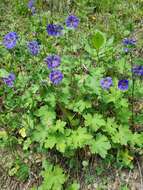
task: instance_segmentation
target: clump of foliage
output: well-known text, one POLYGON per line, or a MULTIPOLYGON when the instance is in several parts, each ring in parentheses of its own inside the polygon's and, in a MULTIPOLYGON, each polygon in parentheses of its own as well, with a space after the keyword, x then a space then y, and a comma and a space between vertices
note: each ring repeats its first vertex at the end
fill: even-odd
MULTIPOLYGON (((20 146, 24 154, 28 157, 31 151, 46 155, 49 151, 60 157, 66 158, 70 160, 79 153, 85 157, 79 157, 82 161, 91 156, 97 155, 106 160, 109 155, 114 154, 118 163, 123 167, 133 167, 134 154, 140 154, 143 147, 143 134, 142 130, 137 130, 136 126, 141 129, 143 121, 143 113, 141 107, 143 103, 141 98, 143 94, 142 78, 143 76, 143 59, 134 56, 134 51, 137 47, 138 42, 133 38, 127 38, 120 42, 119 48, 116 48, 113 37, 109 37, 103 32, 94 27, 87 31, 84 27, 84 17, 78 13, 69 15, 65 14, 62 18, 52 15, 47 11, 40 11, 40 1, 30 1, 26 10, 26 3, 21 5, 27 12, 30 18, 27 23, 26 31, 22 31, 11 29, 14 31, 3 34, 0 50, 1 69, 0 70, 1 85, 0 94, 1 107, 0 122, 1 126, 0 137, 2 147, 11 147, 16 148, 20 146)), ((70 185, 67 183, 69 177, 61 167, 52 163, 46 162, 44 156, 43 163, 43 169, 41 173, 43 180, 42 184, 37 188, 40 190, 75 190, 79 189, 79 185, 75 182, 70 185)), ((21 175, 21 180, 27 180, 29 171, 28 166, 20 161, 16 161, 19 168, 12 174, 17 176, 21 175)), ((76 4, 82 6, 82 2, 76 1, 76 4)), ((94 3, 86 1, 84 3, 94 3)))

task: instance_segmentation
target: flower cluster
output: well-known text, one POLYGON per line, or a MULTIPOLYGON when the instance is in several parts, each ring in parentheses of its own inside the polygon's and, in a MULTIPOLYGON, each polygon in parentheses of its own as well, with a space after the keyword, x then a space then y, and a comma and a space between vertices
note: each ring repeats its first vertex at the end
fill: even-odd
POLYGON ((28 41, 28 46, 29 50, 32 55, 37 55, 38 54, 40 49, 39 45, 37 41, 30 41, 29 43, 28 41))
MULTIPOLYGON (((51 71, 49 75, 49 78, 53 84, 58 84, 62 81, 63 77, 63 75, 61 71, 59 70, 53 70, 58 67, 59 67, 61 63, 61 59, 59 55, 48 55, 44 60, 51 71)), ((15 47, 18 37, 18 35, 14 32, 10 32, 4 36, 3 43, 6 48, 11 49, 14 47, 15 47)), ((63 26, 56 24, 48 24, 47 27, 47 31, 50 36, 58 36, 62 35, 63 31, 63 26)), ((76 16, 72 15, 69 15, 66 20, 65 22, 67 27, 71 29, 75 29, 77 28, 79 24, 79 20, 76 16)), ((39 53, 40 49, 39 45, 37 41, 32 41, 28 42, 28 48, 31 54, 35 56, 36 55, 39 53)), ((106 90, 110 89, 110 88, 113 84, 112 78, 111 77, 101 78, 100 83, 101 87, 106 90)), ((129 49, 130 46, 134 46, 136 44, 136 40, 135 39, 131 39, 125 38, 123 41, 123 43, 125 47, 125 52, 127 53, 129 49)), ((127 90, 129 86, 129 82, 127 79, 123 79, 118 81, 118 89, 122 90, 123 91, 127 90)), ((13 82, 15 79, 15 75, 11 73, 8 77, 3 78, 3 80, 9 87, 13 86, 13 82)), ((139 76, 143 76, 143 66, 135 66, 132 68, 132 72, 137 75, 139 76)), ((29 9, 32 9, 34 6, 35 1, 34 0, 30 0, 28 4, 29 9)))
POLYGON ((9 77, 4 77, 3 80, 6 85, 10 87, 13 87, 14 82, 15 78, 15 75, 12 73, 11 73, 7 76, 9 77))
MULTIPOLYGON (((63 26, 62 26, 58 24, 48 24, 46 29, 49 36, 61 36, 63 33, 63 28, 64 30, 63 26)), ((75 29, 77 28, 79 24, 79 20, 76 16, 72 15, 69 15, 65 22, 67 27, 71 29, 75 29)))
MULTIPOLYGON (((46 56, 45 61, 49 69, 53 69, 52 70, 50 74, 49 77, 53 84, 59 84, 60 82, 63 78, 63 74, 58 70, 53 70, 55 68, 59 66, 61 62, 61 60, 60 56, 56 55, 51 55, 47 57, 46 56)), ((16 46, 16 41, 17 43, 18 36, 16 32, 10 32, 4 36, 3 40, 3 44, 7 49, 11 49, 16 46)), ((48 24, 47 27, 47 31, 48 35, 53 36, 59 36, 63 34, 63 26, 62 26, 58 24, 48 24)), ((66 26, 70 28, 77 28, 79 23, 79 19, 75 16, 70 14, 66 20, 66 26)), ((36 55, 39 53, 40 49, 39 45, 37 41, 29 41, 27 45, 30 53, 35 56, 36 55)), ((15 74, 11 74, 7 77, 3 78, 4 82, 9 86, 13 86, 13 82, 15 78, 15 74)), ((32 11, 33 14, 35 11, 35 0, 29 0, 28 4, 28 8, 32 11)))
MULTIPOLYGON (((103 89, 107 90, 113 85, 112 78, 111 77, 107 77, 105 78, 104 78, 100 80, 100 84, 103 89)), ((126 79, 121 79, 123 80, 119 80, 118 83, 118 89, 123 90, 121 91, 126 91, 128 89, 129 85, 129 81, 126 79)))
POLYGON ((44 60, 46 63, 49 69, 52 69, 51 73, 49 74, 49 78, 53 84, 57 85, 58 84, 62 81, 63 77, 63 75, 60 70, 52 70, 54 69, 59 66, 60 66, 61 62, 61 60, 60 56, 56 55, 49 55, 51 56, 47 56, 44 60))
POLYGON ((4 36, 3 40, 3 44, 7 49, 11 49, 15 47, 18 39, 18 36, 16 32, 10 32, 4 36))
MULTIPOLYGON (((59 70, 52 70, 55 68, 59 66, 60 66, 61 62, 61 60, 60 56, 56 55, 51 55, 45 58, 45 62, 46 62, 49 69, 52 69, 51 73, 49 74, 49 78, 53 84, 57 85, 58 84, 62 81, 63 77, 63 75, 61 71, 59 70)), ((64 30, 63 26, 62 26, 58 24, 48 24, 46 29, 49 36, 55 36, 53 37, 61 36, 63 33, 63 28, 64 30)), ((65 22, 67 27, 72 29, 77 28, 79 23, 79 19, 75 16, 73 15, 69 15, 65 22)))

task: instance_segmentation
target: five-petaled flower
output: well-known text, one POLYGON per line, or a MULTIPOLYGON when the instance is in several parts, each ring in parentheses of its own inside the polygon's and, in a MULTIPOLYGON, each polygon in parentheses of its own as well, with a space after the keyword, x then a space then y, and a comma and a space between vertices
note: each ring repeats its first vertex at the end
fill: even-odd
POLYGON ((66 20, 66 25, 69 29, 70 28, 74 29, 78 27, 79 23, 79 19, 74 15, 69 15, 67 19, 66 20))
POLYGON ((112 78, 111 77, 107 77, 105 78, 104 78, 100 80, 100 84, 102 88, 107 90, 113 85, 112 78))
POLYGON ((45 58, 45 62, 46 62, 49 69, 52 69, 59 66, 61 62, 61 60, 60 56, 56 55, 51 55, 45 58))
POLYGON ((32 41, 28 42, 28 48, 31 54, 33 55, 37 55, 38 54, 40 49, 39 45, 37 41, 32 41))
POLYGON ((18 36, 16 32, 10 32, 4 36, 3 40, 3 44, 7 49, 11 49, 15 47, 17 42, 18 36))
POLYGON ((53 36, 58 36, 62 35, 63 27, 61 25, 55 24, 48 24, 47 27, 47 31, 48 35, 53 36))
POLYGON ((12 73, 10 73, 7 77, 3 77, 3 80, 5 84, 9 87, 13 87, 15 78, 15 75, 12 73))
POLYGON ((55 70, 51 71, 51 73, 49 74, 49 78, 53 84, 57 85, 58 84, 62 81, 63 77, 63 75, 61 71, 59 70, 55 70))
POLYGON ((123 80, 119 80, 118 83, 118 89, 123 90, 121 91, 125 91, 128 90, 129 86, 129 81, 126 79, 121 79, 123 80))

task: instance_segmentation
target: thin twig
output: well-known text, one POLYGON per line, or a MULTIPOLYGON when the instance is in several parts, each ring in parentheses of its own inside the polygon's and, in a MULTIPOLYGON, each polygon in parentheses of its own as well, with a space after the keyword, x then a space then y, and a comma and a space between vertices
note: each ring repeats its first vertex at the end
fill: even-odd
POLYGON ((139 171, 140 178, 141 188, 140 190, 142 190, 143 188, 143 178, 141 169, 140 164, 137 158, 136 159, 139 171))
POLYGON ((129 180, 131 176, 131 169, 130 169, 128 177, 126 180, 127 185, 129 182, 129 180))

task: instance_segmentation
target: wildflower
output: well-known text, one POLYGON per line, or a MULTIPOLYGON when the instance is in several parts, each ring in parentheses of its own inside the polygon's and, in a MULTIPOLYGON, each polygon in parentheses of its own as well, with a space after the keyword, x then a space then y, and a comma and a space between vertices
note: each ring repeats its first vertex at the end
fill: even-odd
POLYGON ((136 75, 141 76, 143 76, 143 65, 139 66, 141 65, 137 65, 132 68, 132 72, 136 75))
POLYGON ((35 4, 35 0, 30 0, 28 3, 28 7, 31 11, 33 15, 36 11, 35 4))
POLYGON ((28 42, 28 46, 29 50, 30 51, 32 55, 37 55, 38 54, 40 49, 39 46, 38 42, 36 41, 30 41, 32 42, 28 42))
POLYGON ((47 24, 47 29, 48 35, 53 36, 58 36, 62 35, 62 33, 63 27, 60 25, 53 24, 49 24, 48 26, 47 24))
POLYGON ((113 82, 112 83, 112 78, 111 77, 108 77, 104 78, 100 80, 100 84, 102 88, 107 90, 108 89, 112 86, 113 82))
POLYGON ((9 77, 4 77, 3 80, 6 85, 10 87, 13 87, 14 82, 15 78, 15 75, 12 73, 11 73, 7 76, 9 77))
POLYGON ((28 8, 31 9, 34 7, 35 0, 29 0, 28 4, 28 8))
POLYGON ((63 77, 63 75, 61 71, 59 70, 55 70, 51 71, 51 73, 49 74, 49 78, 53 84, 57 85, 58 84, 62 81, 63 77))
POLYGON ((10 32, 4 36, 3 41, 4 46, 8 49, 11 49, 15 47, 17 42, 18 36, 16 32, 10 32))
POLYGON ((136 40, 131 38, 132 39, 126 38, 123 40, 123 43, 125 46, 130 45, 134 46, 135 44, 136 46, 136 40))
POLYGON ((79 24, 79 20, 76 16, 72 15, 69 15, 67 19, 66 20, 66 26, 70 28, 74 28, 73 29, 77 28, 79 24))
POLYGON ((123 91, 126 91, 128 89, 129 85, 129 81, 126 79, 121 79, 123 80, 119 80, 118 83, 118 88, 123 91))
POLYGON ((124 48, 124 52, 127 53, 129 52, 129 48, 124 48))
POLYGON ((49 69, 52 69, 59 66, 61 62, 61 60, 60 56, 56 55, 51 55, 45 58, 45 62, 47 63, 49 69))

